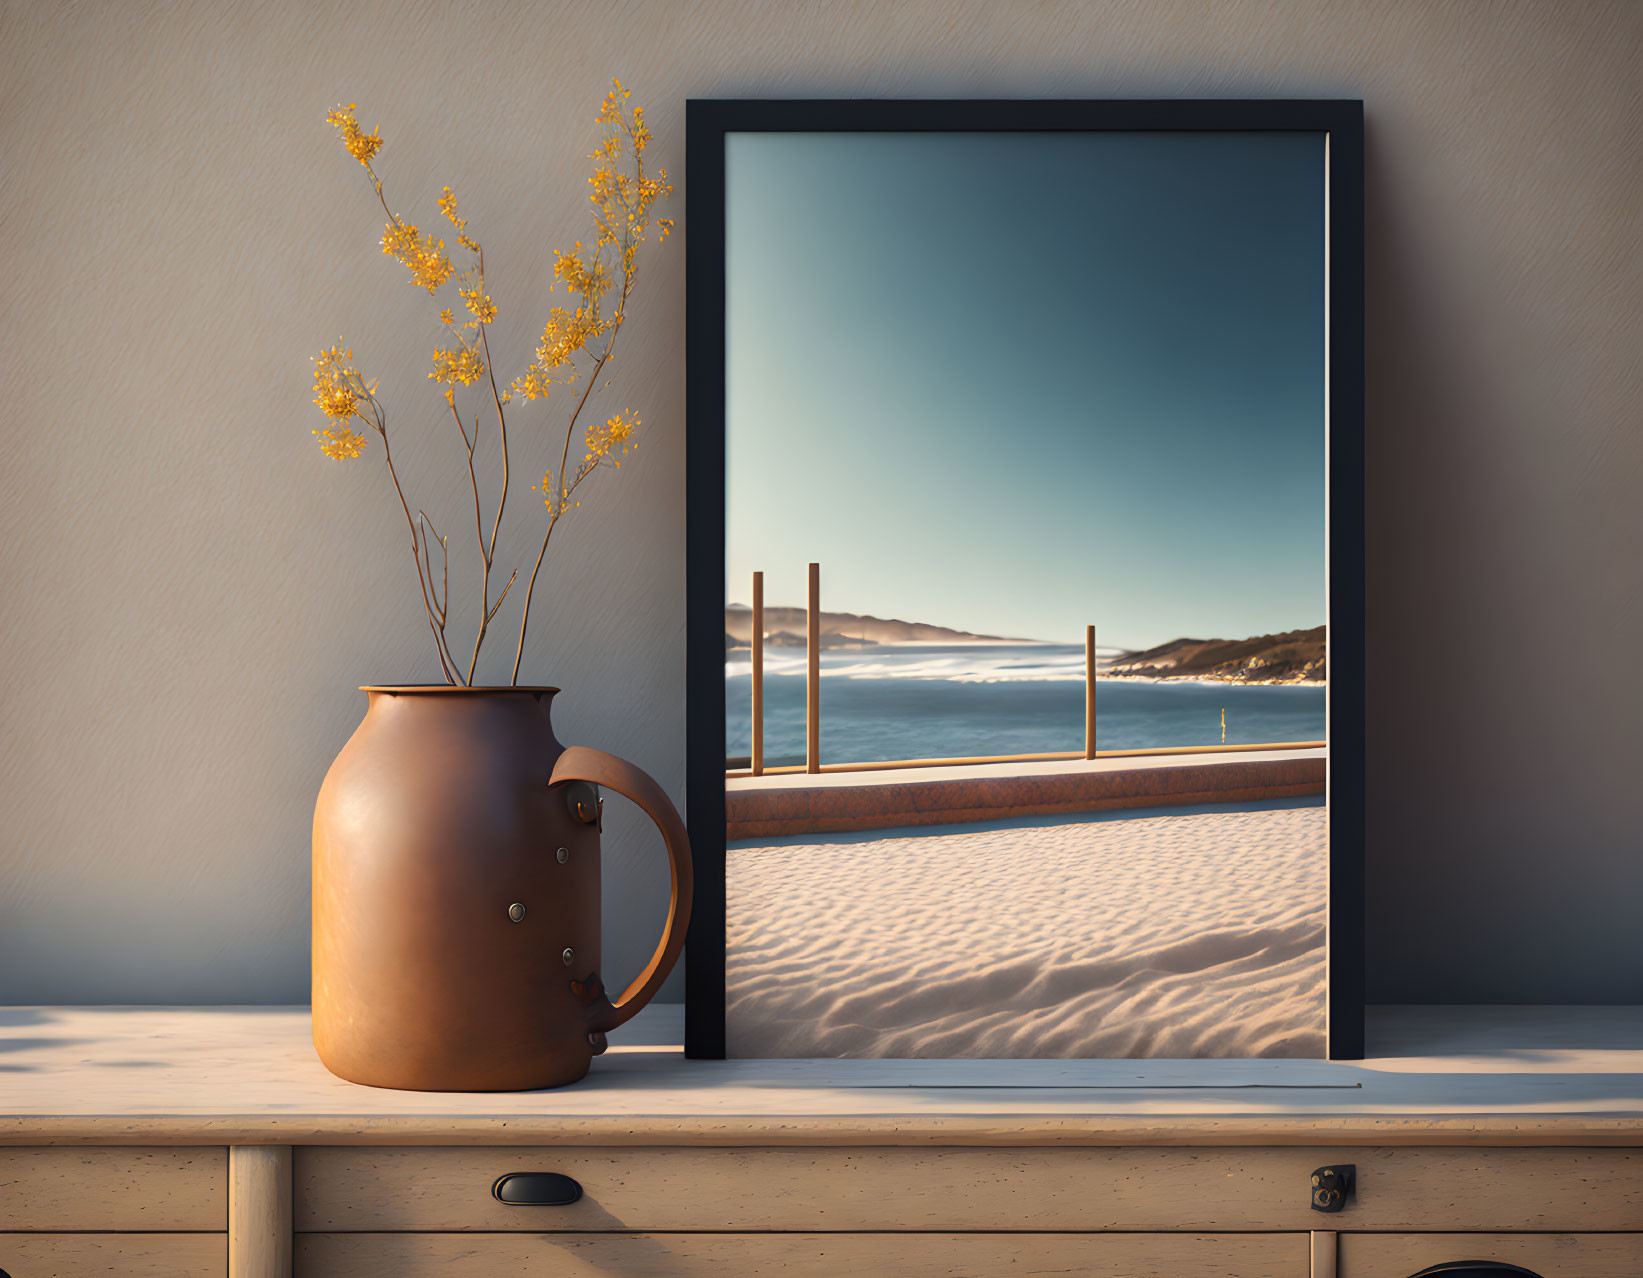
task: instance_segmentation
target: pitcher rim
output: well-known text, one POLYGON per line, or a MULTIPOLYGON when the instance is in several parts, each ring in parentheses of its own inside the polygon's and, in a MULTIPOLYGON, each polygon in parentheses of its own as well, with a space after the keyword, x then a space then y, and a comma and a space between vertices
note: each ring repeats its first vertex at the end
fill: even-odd
POLYGON ((518 693, 539 695, 560 693, 563 689, 541 685, 477 685, 424 684, 420 685, 361 685, 358 690, 370 693, 383 693, 396 695, 411 694, 467 694, 490 693, 518 693))

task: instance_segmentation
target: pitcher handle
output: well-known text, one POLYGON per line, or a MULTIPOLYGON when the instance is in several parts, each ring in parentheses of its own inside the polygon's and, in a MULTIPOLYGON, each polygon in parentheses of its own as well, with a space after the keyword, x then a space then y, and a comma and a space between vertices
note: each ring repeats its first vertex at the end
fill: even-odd
POLYGON ((660 989, 682 952, 692 905, 693 881, 690 847, 685 827, 675 808, 658 783, 634 765, 609 753, 586 747, 568 746, 553 768, 549 786, 583 780, 609 789, 635 802, 660 829, 666 846, 671 873, 671 898, 662 938, 646 967, 614 1003, 601 996, 589 1010, 589 1031, 601 1034, 624 1023, 646 1005, 660 989))

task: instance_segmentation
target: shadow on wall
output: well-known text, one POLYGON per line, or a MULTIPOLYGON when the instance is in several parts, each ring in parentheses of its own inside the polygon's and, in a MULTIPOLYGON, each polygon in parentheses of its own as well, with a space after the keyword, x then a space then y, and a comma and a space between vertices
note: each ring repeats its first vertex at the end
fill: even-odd
POLYGON ((1414 216, 1418 193, 1400 188, 1393 156, 1370 111, 1365 122, 1365 187, 1367 742, 1366 970, 1369 1002, 1629 1003, 1643 1000, 1643 961, 1629 936, 1621 877, 1611 878, 1607 905, 1593 893, 1593 873, 1559 874, 1557 850, 1578 847, 1587 866, 1613 849, 1615 871, 1643 884, 1618 856, 1635 834, 1621 829, 1623 740, 1613 692, 1598 685, 1616 674, 1591 649, 1602 644, 1601 573, 1570 571, 1590 530, 1568 517, 1583 507, 1579 493, 1557 491, 1576 469, 1546 453, 1570 443, 1567 425, 1540 419, 1552 410, 1521 395, 1507 399, 1501 370, 1519 341, 1547 318, 1526 313, 1520 261, 1469 264, 1492 278, 1470 288, 1494 291, 1494 307, 1455 297, 1459 267, 1414 216), (1579 749, 1553 750, 1548 739, 1564 730, 1579 749), (1560 650, 1553 669, 1536 655, 1560 650))

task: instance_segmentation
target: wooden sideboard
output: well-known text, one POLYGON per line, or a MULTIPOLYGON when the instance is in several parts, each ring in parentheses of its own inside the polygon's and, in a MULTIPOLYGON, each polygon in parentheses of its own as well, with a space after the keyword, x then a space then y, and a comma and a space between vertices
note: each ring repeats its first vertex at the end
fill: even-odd
POLYGON ((576 1087, 525 1094, 416 1094, 356 1087, 329 1076, 312 1053, 304 1008, 0 1008, 0 1269, 15 1278, 89 1274, 323 1278, 754 1274, 1087 1274, 1126 1278, 1403 1278, 1442 1260, 1511 1260, 1549 1278, 1639 1278, 1643 1273, 1643 1009, 1376 1009, 1371 1024, 1372 1059, 1357 1061, 685 1062, 677 1047, 677 1009, 648 1011, 576 1087), (580 1200, 561 1206, 507 1206, 491 1194, 497 1178, 512 1172, 558 1172, 582 1186, 580 1200), (1311 1210, 1314 1169, 1355 1165, 1355 1192, 1334 1215, 1311 1210))

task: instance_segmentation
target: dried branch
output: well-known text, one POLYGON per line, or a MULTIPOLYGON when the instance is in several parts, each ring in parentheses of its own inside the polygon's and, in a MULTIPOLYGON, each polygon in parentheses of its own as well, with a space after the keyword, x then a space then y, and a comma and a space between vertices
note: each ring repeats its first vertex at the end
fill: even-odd
POLYGON ((505 585, 495 604, 490 610, 487 621, 494 616, 499 609, 511 586, 517 578, 518 572, 516 568, 510 576, 509 580, 505 585))
POLYGON ((448 593, 448 551, 445 537, 441 537, 423 510, 418 508, 418 522, 424 526, 422 540, 423 557, 428 566, 431 585, 431 554, 428 547, 428 531, 432 532, 434 538, 442 548, 442 590, 434 595, 437 617, 442 633, 447 619, 448 593))
MULTIPOLYGON (((448 541, 421 508, 413 516, 390 451, 384 410, 368 389, 344 403, 353 383, 336 374, 342 358, 329 351, 316 386, 316 404, 336 423, 350 409, 382 438, 385 463, 407 521, 426 616, 445 678, 451 685, 472 686, 487 633, 520 573, 514 568, 494 603, 489 599, 489 582, 510 489, 510 453, 505 406, 511 398, 498 385, 487 337, 497 311, 488 294, 483 249, 463 232, 458 240, 476 259, 457 274, 442 240, 399 218, 386 199, 384 185, 371 163, 383 144, 379 135, 360 130, 351 105, 333 111, 326 119, 341 130, 346 149, 361 165, 389 223, 381 245, 410 269, 413 281, 431 295, 455 273, 473 319, 455 332, 456 348, 435 350, 435 377, 447 385, 446 398, 463 443, 482 567, 480 619, 465 680, 450 650, 446 632, 450 610, 448 541), (502 475, 490 529, 484 529, 485 506, 477 480, 478 413, 471 437, 455 404, 456 385, 471 385, 484 372, 496 416, 502 475), (437 541, 442 551, 441 580, 432 577, 432 544, 437 541), (374 420, 358 409, 367 402, 374 420)), ((622 103, 630 94, 615 80, 596 120, 613 128, 594 157, 594 222, 600 236, 591 254, 561 255, 561 269, 575 263, 574 275, 565 275, 578 299, 573 330, 555 343, 549 336, 562 313, 555 308, 538 357, 547 361, 528 370, 526 398, 537 398, 550 382, 574 383, 584 356, 591 362, 585 386, 567 420, 548 523, 528 580, 511 680, 517 683, 536 581, 557 523, 572 505, 570 497, 617 443, 623 445, 637 423, 611 419, 610 430, 588 430, 588 455, 573 474, 567 474, 570 446, 592 394, 610 384, 602 375, 611 360, 634 283, 636 251, 645 234, 652 201, 671 192, 664 172, 647 179, 642 157, 649 134, 638 106, 629 113, 622 103), (606 306, 618 269, 621 276, 614 307, 606 306), (607 340, 596 358, 592 346, 602 334, 607 340), (625 171, 626 151, 632 157, 633 169, 625 171)), ((326 455, 343 461, 358 457, 364 438, 339 426, 319 432, 326 455)), ((448 186, 439 207, 460 233, 466 226, 448 186)), ((664 239, 672 223, 664 217, 657 224, 664 239)))
MULTIPOLYGON (((625 307, 632 290, 633 272, 625 269, 622 287, 604 352, 599 356, 588 377, 586 386, 567 424, 559 469, 556 473, 562 485, 571 440, 581 413, 594 390, 600 374, 612 358, 614 347, 625 313, 625 307)), ((536 579, 554 530, 565 509, 564 500, 576 484, 572 484, 557 499, 528 583, 511 678, 511 684, 517 684, 536 579)), ((579 473, 576 483, 585 477, 586 471, 579 473)))
POLYGON ((369 399, 376 419, 375 423, 361 417, 374 427, 382 440, 386 464, 411 532, 411 543, 429 626, 434 636, 442 670, 448 683, 460 684, 444 638, 442 627, 436 621, 435 611, 430 596, 431 565, 425 570, 420 548, 417 524, 412 516, 392 460, 384 412, 372 395, 369 399))

